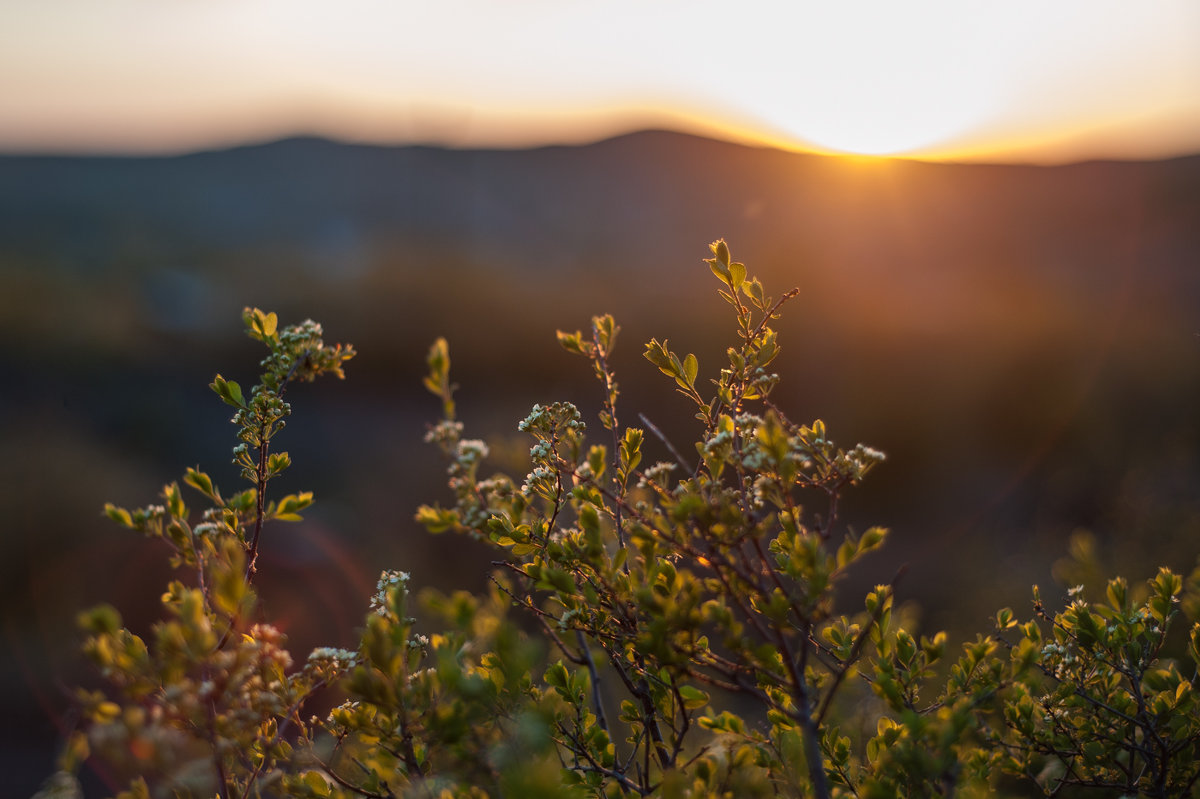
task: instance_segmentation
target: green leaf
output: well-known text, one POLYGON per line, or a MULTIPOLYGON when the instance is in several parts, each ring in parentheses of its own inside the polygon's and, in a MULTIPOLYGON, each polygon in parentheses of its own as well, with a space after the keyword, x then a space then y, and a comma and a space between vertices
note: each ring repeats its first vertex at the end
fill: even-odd
POLYGON ((753 301, 758 308, 765 310, 767 302, 761 282, 757 278, 753 278, 748 281, 744 282, 741 287, 744 294, 753 301))
POLYGON ((606 468, 606 455, 607 451, 605 445, 592 445, 589 451, 587 461, 592 474, 593 478, 598 480, 603 474, 606 468))
POLYGON ((563 663, 559 660, 547 669, 544 676, 545 682, 552 687, 559 689, 562 694, 567 698, 568 673, 563 663))
POLYGON ((289 453, 285 452, 273 453, 269 456, 268 463, 268 472, 272 475, 277 475, 283 471, 291 465, 291 461, 289 453))
POLYGON ((706 263, 708 263, 713 273, 719 278, 727 281, 728 275, 727 267, 720 263, 715 259, 706 259, 706 263))
POLYGON ((211 479, 206 473, 201 472, 196 468, 189 467, 184 478, 184 482, 204 495, 220 504, 221 501, 218 492, 211 479))
POLYGON ((443 413, 447 419, 454 419, 455 405, 453 399, 453 394, 456 387, 449 382, 449 375, 451 363, 448 344, 444 337, 438 337, 429 349, 426 360, 429 372, 423 381, 424 386, 432 393, 443 400, 443 413))
POLYGON ((836 556, 836 564, 837 568, 841 569, 854 560, 858 553, 857 542, 849 537, 847 537, 838 548, 836 556))
POLYGON ((443 337, 438 337, 431 346, 428 352, 426 360, 431 376, 439 380, 448 374, 450 366, 450 359, 447 340, 443 337))
POLYGON ((255 507, 257 500, 257 494, 256 489, 250 488, 231 497, 227 504, 229 508, 238 511, 246 512, 255 507))
POLYGON ((699 725, 705 729, 723 732, 728 732, 740 735, 744 733, 745 729, 745 725, 742 719, 729 711, 724 711, 716 717, 703 717, 698 720, 699 725))
POLYGON ((227 381, 219 373, 210 384, 210 388, 226 403, 236 408, 243 409, 247 407, 240 385, 234 381, 227 381))
POLYGON ((415 520, 422 525, 431 533, 435 534, 444 532, 457 525, 459 520, 457 512, 451 509, 436 508, 428 505, 421 505, 415 515, 415 520))
POLYGON ((182 497, 177 483, 171 483, 164 487, 163 494, 166 501, 166 505, 172 517, 179 519, 184 519, 187 514, 187 509, 182 497))
POLYGON ((609 314, 593 317, 592 321, 593 329, 604 355, 610 354, 614 348, 617 335, 621 329, 615 323, 614 318, 609 314))
POLYGON ((1125 579, 1117 577, 1109 582, 1106 589, 1106 594, 1111 607, 1115 610, 1121 610, 1125 609, 1127 598, 1127 585, 1125 579))
POLYGON ((243 311, 243 321, 247 329, 247 334, 252 338, 264 342, 275 339, 278 319, 275 313, 265 313, 257 308, 246 307, 243 311))
POLYGON ((731 258, 728 246, 724 239, 719 239, 711 244, 710 248, 716 257, 718 262, 727 268, 729 267, 731 258))
POLYGON ((674 365, 678 358, 674 359, 667 347, 668 340, 664 339, 661 343, 652 338, 647 344, 644 357, 657 367, 665 374, 672 377, 676 376, 674 365))
POLYGON ((685 709, 694 709, 706 706, 710 700, 709 694, 690 685, 684 685, 679 688, 679 693, 683 700, 685 709))
POLYGON ((120 613, 112 605, 104 604, 92 608, 79 614, 77 618, 77 624, 82 630, 95 634, 114 634, 122 627, 122 619, 120 613))
POLYGON ((104 511, 108 518, 117 523, 129 528, 133 527, 132 518, 128 510, 116 506, 111 503, 106 503, 104 507, 104 511))
POLYGON ((867 552, 872 551, 882 546, 887 537, 888 529, 876 526, 868 529, 862 536, 859 542, 859 553, 864 554, 867 552))
POLYGON ((1103 625, 1099 623, 1087 608, 1081 608, 1076 615, 1076 621, 1075 632, 1081 644, 1087 647, 1092 646, 1103 639, 1104 633, 1103 625))
POLYGON ((683 361, 683 371, 688 386, 693 388, 698 374, 698 362, 695 354, 688 354, 683 361))
POLYGON ((620 470, 623 478, 633 471, 641 461, 642 457, 640 450, 644 435, 643 431, 638 428, 626 428, 619 455, 620 461, 620 470))
POLYGON ((1176 596, 1182 588, 1182 579, 1165 567, 1161 567, 1158 574, 1150 581, 1150 585, 1156 594, 1149 599, 1148 606, 1151 613, 1158 621, 1163 622, 1172 614, 1176 600, 1176 596))
POLYGON ((577 589, 574 578, 567 572, 559 568, 551 566, 547 568, 543 571, 540 583, 542 587, 555 590, 564 595, 571 595, 575 594, 577 589))
POLYGON ((598 512, 593 505, 587 504, 580 508, 578 515, 578 519, 580 526, 585 532, 595 536, 599 536, 600 526, 600 521, 598 512))
POLYGON ((325 797, 330 795, 330 784, 324 773, 314 769, 303 773, 302 781, 304 785, 314 796, 325 797))
POLYGON ((563 348, 569 352, 582 355, 586 354, 582 340, 582 332, 568 333, 560 330, 556 332, 558 342, 563 348))
POLYGON ((730 285, 732 289, 737 290, 743 285, 746 274, 746 269, 745 265, 739 262, 734 262, 729 266, 730 274, 730 285))

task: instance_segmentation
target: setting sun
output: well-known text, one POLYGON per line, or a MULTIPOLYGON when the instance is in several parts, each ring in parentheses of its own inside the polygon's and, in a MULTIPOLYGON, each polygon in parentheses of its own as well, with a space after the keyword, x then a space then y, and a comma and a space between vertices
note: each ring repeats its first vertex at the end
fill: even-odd
MULTIPOLYGON (((956 139, 982 123, 997 100, 995 87, 974 85, 962 75, 943 71, 930 59, 906 69, 883 69, 877 61, 830 53, 832 65, 826 84, 799 87, 791 105, 769 108, 770 98, 762 98, 762 114, 796 139, 821 150, 869 155, 888 155, 935 151, 941 144, 956 139)), ((900 64, 899 53, 884 55, 883 64, 900 64)))

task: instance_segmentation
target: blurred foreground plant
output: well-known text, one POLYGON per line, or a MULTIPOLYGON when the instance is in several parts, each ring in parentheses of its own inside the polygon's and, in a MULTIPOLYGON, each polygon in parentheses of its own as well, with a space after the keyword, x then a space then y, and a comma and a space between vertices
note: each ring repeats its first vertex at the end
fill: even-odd
POLYGON ((162 504, 132 511, 107 506, 115 522, 166 542, 180 576, 163 594, 165 616, 148 642, 123 628, 117 611, 104 606, 83 614, 87 651, 113 690, 78 695, 89 727, 72 735, 45 795, 72 796, 74 771, 93 753, 129 787, 120 796, 484 797, 637 796, 689 797, 982 796, 1036 786, 1050 795, 1077 788, 1164 797, 1198 795, 1200 707, 1196 696, 1200 625, 1168 656, 1171 623, 1197 603, 1197 582, 1162 571, 1142 601, 1120 579, 1110 583, 1107 604, 1091 605, 1080 596, 1055 615, 1035 595, 1034 620, 1021 624, 1001 610, 994 633, 966 644, 956 662, 946 662, 946 635, 917 636, 894 613, 896 582, 874 587, 850 611, 838 605, 841 578, 887 539, 882 527, 856 534, 839 528, 839 501, 885 457, 866 445, 838 448, 821 421, 799 425, 771 400, 779 345, 771 324, 796 289, 774 300, 718 240, 707 262, 735 316, 736 340, 712 380, 702 382, 698 360, 652 338, 644 354, 695 407, 696 441, 685 456, 644 415, 636 427, 620 422, 618 384, 609 364, 619 329, 610 316, 594 317, 589 330, 557 334, 564 348, 587 359, 602 387, 601 442, 589 443, 581 413, 566 401, 536 406, 518 427, 531 436, 531 469, 523 476, 479 475, 488 445, 465 437, 455 412, 448 345, 441 339, 429 350, 427 386, 442 402, 443 418, 426 436, 448 456, 452 506, 421 506, 416 518, 434 533, 455 531, 488 543, 498 555, 488 595, 427 593, 424 603, 438 634, 418 634, 406 573, 382 573, 355 650, 317 648, 297 667, 251 588, 265 522, 294 521, 313 498, 307 492, 267 501, 266 485, 290 463, 269 447, 291 409, 282 397, 290 383, 341 372, 353 349, 324 344, 314 323, 278 330, 275 315, 247 309, 247 332, 270 350, 249 400, 238 384, 218 376, 211 386, 236 412, 240 442, 234 456, 251 488, 224 499, 207 475, 193 469, 183 478, 209 505, 194 521, 176 483, 164 488, 162 504), (345 701, 319 718, 307 706, 322 688, 341 691, 345 701), (647 431, 671 458, 647 463, 647 431))

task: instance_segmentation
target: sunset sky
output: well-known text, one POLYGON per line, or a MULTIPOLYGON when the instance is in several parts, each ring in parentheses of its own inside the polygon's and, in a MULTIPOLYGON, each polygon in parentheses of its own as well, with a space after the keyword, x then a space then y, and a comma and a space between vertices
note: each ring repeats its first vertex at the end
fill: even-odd
POLYGON ((1135 2, 1106 0, 973 3, 914 0, 907 2, 583 2, 560 0, 39 0, 0 4, 0 152, 178 152, 305 133, 388 144, 417 142, 467 146, 519 146, 587 141, 644 127, 668 127, 800 149, 974 160, 1056 162, 1096 157, 1145 158, 1200 152, 1200 1, 1135 2))

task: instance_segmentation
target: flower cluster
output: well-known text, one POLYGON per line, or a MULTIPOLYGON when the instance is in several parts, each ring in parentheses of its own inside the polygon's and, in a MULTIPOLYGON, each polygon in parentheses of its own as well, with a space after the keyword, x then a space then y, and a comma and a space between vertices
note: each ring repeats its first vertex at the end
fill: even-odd
POLYGON ((671 474, 679 465, 673 462, 659 461, 654 464, 643 471, 637 485, 640 488, 646 488, 655 487, 664 490, 671 474))
POLYGON ((553 499, 560 493, 561 487, 558 480, 558 473, 552 468, 545 466, 537 466, 527 474, 526 478, 521 488, 522 495, 529 499, 536 495, 548 499, 553 499))
POLYGON ((556 433, 569 430, 578 433, 586 432, 586 425, 583 421, 580 413, 574 404, 567 402, 556 402, 546 406, 535 404, 527 417, 518 423, 518 429, 523 432, 529 432, 536 435, 541 434, 554 438, 556 433))
POLYGON ((370 601, 369 612, 395 622, 405 621, 397 611, 397 606, 402 605, 404 599, 407 595, 410 573, 398 570, 383 570, 377 582, 376 591, 370 601))
POLYGON ((359 656, 357 652, 341 648, 325 647, 318 647, 311 651, 306 661, 305 668, 324 679, 331 679, 338 675, 346 673, 353 669, 359 663, 359 656))
POLYGON ((461 437, 463 430, 462 422, 446 419, 428 429, 424 437, 425 443, 435 443, 442 447, 444 451, 451 451, 457 444, 461 437))

